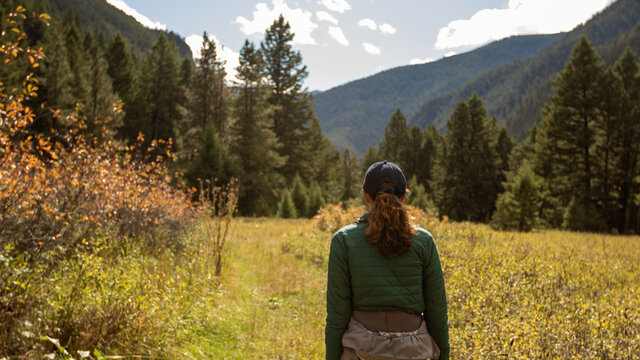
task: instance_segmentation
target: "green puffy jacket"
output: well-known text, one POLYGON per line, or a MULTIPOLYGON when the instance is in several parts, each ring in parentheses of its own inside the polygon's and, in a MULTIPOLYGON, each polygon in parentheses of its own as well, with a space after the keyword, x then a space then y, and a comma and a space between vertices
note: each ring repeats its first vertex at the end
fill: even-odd
POLYGON ((446 297, 443 274, 435 242, 431 234, 422 228, 418 228, 418 232, 413 238, 410 250, 402 255, 391 255, 387 257, 382 256, 377 247, 368 243, 364 236, 368 215, 363 215, 356 223, 342 228, 333 236, 331 244, 328 269, 327 302, 327 315, 325 332, 326 352, 326 360, 339 360, 342 352, 341 339, 349 321, 352 310, 385 310, 404 309, 424 314, 428 329, 441 351, 440 359, 449 359, 448 323, 446 297))

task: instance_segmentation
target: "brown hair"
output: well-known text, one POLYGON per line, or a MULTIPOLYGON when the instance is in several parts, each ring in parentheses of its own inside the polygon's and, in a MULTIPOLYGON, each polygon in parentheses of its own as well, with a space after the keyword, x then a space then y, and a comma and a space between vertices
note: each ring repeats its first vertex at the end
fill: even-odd
POLYGON ((397 196, 391 193, 383 192, 381 190, 395 187, 391 182, 383 182, 378 188, 377 194, 369 194, 374 200, 368 219, 368 225, 365 231, 365 236, 369 243, 377 246, 383 256, 388 256, 394 253, 400 255, 406 253, 411 247, 411 238, 416 232, 416 230, 409 221, 409 217, 400 200, 397 196))

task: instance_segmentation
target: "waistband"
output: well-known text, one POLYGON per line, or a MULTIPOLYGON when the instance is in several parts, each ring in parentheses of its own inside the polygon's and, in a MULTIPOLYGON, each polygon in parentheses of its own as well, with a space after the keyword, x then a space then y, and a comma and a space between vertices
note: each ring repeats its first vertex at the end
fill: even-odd
POLYGON ((392 310, 370 311, 354 310, 352 313, 352 317, 363 325, 369 330, 373 331, 392 332, 408 332, 416 330, 421 326, 422 320, 422 316, 413 312, 402 310, 392 310))

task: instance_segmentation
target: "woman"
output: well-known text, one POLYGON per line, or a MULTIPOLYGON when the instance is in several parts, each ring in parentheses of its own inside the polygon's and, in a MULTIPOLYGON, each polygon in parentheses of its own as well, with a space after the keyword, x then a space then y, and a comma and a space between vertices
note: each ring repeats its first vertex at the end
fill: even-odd
POLYGON ((441 265, 433 237, 425 230, 411 225, 406 210, 402 207, 406 194, 406 179, 399 167, 393 163, 385 161, 372 164, 366 172, 363 187, 363 195, 370 208, 369 213, 361 217, 353 224, 342 228, 332 238, 329 260, 327 295, 327 322, 325 330, 326 360, 351 359, 408 359, 449 358, 448 323, 445 288, 441 265))

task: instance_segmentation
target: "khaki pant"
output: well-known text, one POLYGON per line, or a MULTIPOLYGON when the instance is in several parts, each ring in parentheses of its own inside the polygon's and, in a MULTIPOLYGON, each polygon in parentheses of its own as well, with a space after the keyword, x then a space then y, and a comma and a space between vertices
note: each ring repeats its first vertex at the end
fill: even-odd
POLYGON ((341 360, 414 360, 437 359, 439 355, 439 349, 427 330, 426 324, 420 315, 400 310, 393 311, 354 311, 342 339, 343 349, 341 360))

